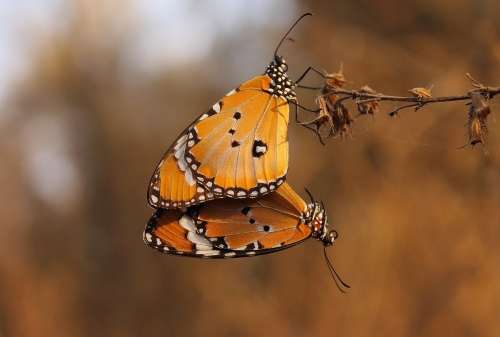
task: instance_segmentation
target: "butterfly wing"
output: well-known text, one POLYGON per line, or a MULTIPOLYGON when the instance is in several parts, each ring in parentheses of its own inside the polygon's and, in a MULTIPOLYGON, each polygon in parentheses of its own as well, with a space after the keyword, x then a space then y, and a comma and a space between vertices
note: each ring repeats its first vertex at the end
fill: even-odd
POLYGON ((186 148, 186 159, 195 162, 191 167, 197 180, 203 184, 216 196, 227 196, 235 198, 257 197, 266 194, 284 181, 288 167, 288 131, 289 109, 286 99, 268 94, 271 78, 264 75, 249 81, 238 87, 233 94, 227 96, 219 102, 218 113, 199 121, 193 128, 196 132, 196 140, 186 148))
POLYGON ((255 199, 233 199, 227 198, 211 201, 198 206, 192 206, 186 211, 161 209, 156 211, 146 226, 143 237, 145 242, 156 250, 166 253, 193 257, 216 258, 242 257, 260 255, 273 252, 293 246, 310 237, 312 229, 303 221, 303 215, 307 207, 297 194, 285 183, 274 193, 255 199))
POLYGON ((151 180, 148 190, 148 201, 151 206, 155 208, 178 208, 187 206, 208 200, 212 197, 211 193, 195 180, 191 170, 188 167, 184 154, 187 145, 190 126, 181 135, 174 143, 163 157, 156 170, 151 180))
POLYGON ((192 207, 191 210, 197 210, 190 215, 195 221, 198 232, 208 239, 216 248, 235 251, 244 251, 251 255, 262 254, 290 247, 308 238, 311 234, 311 229, 306 222, 304 215, 307 210, 307 206, 293 190, 286 183, 273 193, 254 199, 221 199, 197 206, 192 207))
POLYGON ((153 175, 148 192, 148 200, 151 206, 157 208, 179 208, 223 197, 240 198, 257 197, 273 191, 285 181, 288 165, 288 131, 289 109, 287 100, 283 97, 270 94, 272 80, 268 75, 262 75, 242 84, 223 98, 188 127, 174 143, 164 156, 153 175))
POLYGON ((159 209, 153 215, 147 223, 143 236, 144 242, 156 250, 165 253, 193 257, 223 258, 226 253, 215 247, 205 238, 197 233, 194 224, 194 220, 180 210, 176 209, 171 210, 163 209, 159 209))

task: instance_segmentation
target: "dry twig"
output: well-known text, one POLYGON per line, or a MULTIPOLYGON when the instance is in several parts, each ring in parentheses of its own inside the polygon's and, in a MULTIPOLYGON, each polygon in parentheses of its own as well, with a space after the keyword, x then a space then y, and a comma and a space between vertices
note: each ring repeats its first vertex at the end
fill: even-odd
POLYGON ((474 89, 462 95, 454 96, 432 97, 430 92, 432 88, 415 88, 408 90, 414 97, 391 96, 378 93, 369 87, 364 85, 359 91, 341 89, 346 82, 341 70, 337 73, 323 75, 314 69, 312 69, 324 78, 324 82, 321 88, 321 92, 316 99, 316 111, 317 117, 311 121, 299 123, 316 132, 320 140, 323 145, 325 140, 340 135, 341 139, 348 134, 352 136, 352 129, 355 119, 343 103, 346 100, 355 100, 360 114, 370 114, 374 116, 375 111, 380 110, 379 104, 384 101, 401 102, 409 102, 389 112, 389 116, 393 117, 403 110, 410 108, 416 111, 431 103, 441 103, 464 100, 469 101, 469 119, 467 123, 469 140, 465 146, 473 146, 480 143, 484 146, 482 135, 488 131, 486 125, 487 118, 491 111, 487 101, 500 93, 500 86, 495 87, 485 86, 474 79, 467 73, 466 75, 472 83, 474 89), (324 139, 319 134, 319 130, 323 125, 330 130, 328 134, 324 139))

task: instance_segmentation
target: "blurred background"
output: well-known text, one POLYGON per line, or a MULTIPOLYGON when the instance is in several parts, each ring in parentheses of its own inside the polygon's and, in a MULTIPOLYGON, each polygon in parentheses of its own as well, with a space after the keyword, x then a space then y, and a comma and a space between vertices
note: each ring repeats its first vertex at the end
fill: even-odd
MULTIPOLYGON (((463 94, 472 88, 465 72, 486 85, 500 85, 500 3, 494 0, 344 1, 154 1, 124 0, 102 1, 24 0, 0 2, 0 336, 11 336, 377 336, 500 336, 500 142, 498 122, 491 118, 485 142, 489 155, 480 146, 456 149, 467 143, 467 108, 463 102, 436 104, 416 112, 404 110, 397 119, 386 115, 398 105, 384 102, 381 114, 358 117, 353 140, 333 139, 323 147, 311 131, 291 122, 289 183, 308 201, 304 186, 325 203, 331 226, 339 232, 339 240, 327 251, 337 272, 352 288, 344 295, 337 290, 322 255, 322 246, 312 239, 289 250, 260 257, 231 260, 197 260, 159 254, 142 242, 142 231, 152 212, 145 198, 151 174, 165 151, 188 124, 237 85, 264 72, 280 39, 300 15, 311 10, 316 16, 304 19, 291 35, 295 43, 286 42, 279 51, 290 65, 289 76, 295 80, 309 65, 332 72, 343 68, 349 90, 366 85, 387 95, 409 95, 408 88, 433 86, 433 96, 463 94)), ((312 107, 316 92, 297 90, 301 105, 312 107)), ((319 85, 322 79, 311 74, 303 84, 319 85)), ((498 99, 491 101, 493 114, 499 119, 498 99)), ((301 119, 312 118, 303 111, 301 119)))

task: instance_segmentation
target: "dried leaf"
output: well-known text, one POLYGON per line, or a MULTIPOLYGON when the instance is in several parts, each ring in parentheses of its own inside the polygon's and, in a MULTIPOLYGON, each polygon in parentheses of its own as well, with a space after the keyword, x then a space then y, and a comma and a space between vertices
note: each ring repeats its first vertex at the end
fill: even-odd
POLYGON ((470 146, 474 147, 478 142, 484 146, 483 137, 483 132, 486 133, 488 132, 486 121, 488 116, 492 113, 490 107, 487 103, 486 100, 480 93, 476 92, 470 92, 471 102, 469 108, 469 118, 466 126, 468 126, 468 134, 469 138, 468 143, 461 148, 471 145, 470 146))
POLYGON ((469 141, 468 145, 474 146, 475 145, 479 143, 480 143, 484 146, 482 135, 483 129, 483 127, 485 127, 478 118, 475 118, 470 121, 469 128, 469 141))
POLYGON ((341 88, 346 82, 346 80, 343 74, 343 65, 342 63, 340 69, 338 72, 332 73, 330 74, 325 71, 324 79, 324 83, 322 89, 322 93, 325 94, 327 93, 329 89, 334 88, 341 88))
POLYGON ((315 103, 317 111, 317 117, 310 121, 301 123, 299 123, 314 131, 318 136, 321 143, 324 144, 324 140, 330 138, 334 138, 339 135, 341 136, 341 140, 349 134, 352 136, 352 130, 355 119, 348 109, 343 104, 339 104, 338 100, 338 96, 334 94, 335 89, 341 88, 346 82, 346 81, 341 69, 339 72, 330 74, 325 74, 323 83, 320 94, 316 98, 315 103), (322 126, 325 126, 329 131, 328 135, 324 138, 322 138, 319 131, 322 126))
POLYGON ((326 100, 324 96, 318 96, 315 101, 317 112, 316 111, 317 117, 309 122, 305 122, 299 123, 315 132, 319 139, 322 144, 325 145, 324 141, 319 132, 322 125, 328 125, 328 128, 333 129, 334 127, 331 114, 329 112, 329 108, 326 100), (311 127, 314 126, 315 128, 311 127))
MULTIPOLYGON (((365 114, 371 114, 374 119, 374 114, 376 110, 380 111, 380 109, 379 102, 375 99, 371 100, 369 100, 357 101, 358 110, 360 114, 360 115, 365 114)), ((369 87, 365 85, 358 92, 362 93, 377 94, 374 90, 369 87)))
POLYGON ((333 124, 329 134, 325 139, 334 138, 340 135, 341 141, 348 135, 353 136, 352 130, 355 119, 349 110, 342 104, 337 104, 331 109, 328 110, 332 118, 333 124))
POLYGON ((476 92, 471 92, 470 96, 471 96, 472 103, 471 103, 474 108, 477 115, 480 118, 486 119, 487 117, 491 112, 490 107, 487 103, 485 98, 480 94, 476 92))
POLYGON ((337 99, 339 99, 337 95, 333 94, 333 90, 341 88, 345 84, 346 80, 343 74, 342 65, 339 72, 329 74, 325 72, 323 84, 319 96, 323 98, 328 105, 333 106, 337 99))
POLYGON ((431 88, 432 90, 432 85, 430 88, 421 88, 419 87, 411 89, 409 91, 414 97, 423 98, 431 98, 432 96, 430 92, 431 88))

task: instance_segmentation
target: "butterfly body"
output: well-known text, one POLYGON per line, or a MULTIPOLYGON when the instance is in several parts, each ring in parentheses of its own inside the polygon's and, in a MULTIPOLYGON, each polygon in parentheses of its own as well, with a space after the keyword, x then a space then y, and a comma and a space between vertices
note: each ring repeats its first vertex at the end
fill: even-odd
POLYGON ((153 174, 148 191, 148 202, 152 207, 168 209, 186 207, 219 198, 257 198, 275 190, 285 181, 288 168, 288 142, 289 102, 296 102, 296 96, 293 90, 295 83, 289 79, 286 73, 288 66, 282 58, 276 55, 264 74, 247 81, 231 91, 193 122, 177 139, 166 153, 153 174))
POLYGON ((327 218, 322 205, 314 201, 308 205, 294 192, 288 184, 284 184, 274 192, 258 198, 234 199, 227 198, 215 200, 199 205, 191 206, 183 210, 178 209, 174 210, 158 209, 147 224, 143 237, 145 242, 153 248, 161 252, 192 257, 213 258, 245 257, 266 254, 291 247, 311 237, 321 241, 325 247, 331 245, 335 238, 334 231, 328 233, 328 227, 327 218))

